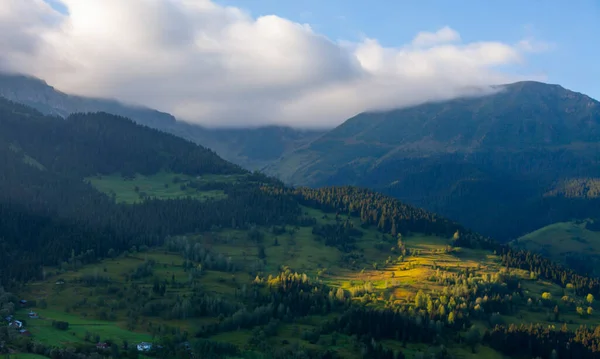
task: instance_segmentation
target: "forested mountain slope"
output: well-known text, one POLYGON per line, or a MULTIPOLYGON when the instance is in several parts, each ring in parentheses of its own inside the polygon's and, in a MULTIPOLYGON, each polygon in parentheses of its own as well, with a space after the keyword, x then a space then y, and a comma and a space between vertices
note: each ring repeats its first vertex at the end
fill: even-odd
POLYGON ((247 169, 257 170, 277 160, 280 156, 306 144, 324 132, 315 130, 298 130, 287 127, 277 126, 269 126, 243 129, 229 128, 209 128, 176 120, 172 115, 145 107, 128 105, 113 100, 90 98, 66 94, 56 90, 42 80, 22 75, 0 73, 0 96, 10 100, 30 106, 45 114, 67 117, 75 113, 104 112, 129 118, 140 124, 161 130, 185 138, 215 151, 222 157, 247 169))
POLYGON ((199 175, 206 173, 219 174, 245 173, 246 171, 237 166, 223 160, 210 150, 174 136, 144 126, 140 126, 128 119, 104 113, 71 115, 65 120, 45 116, 28 109, 0 99, 0 108, 3 112, 1 135, 4 141, 12 145, 14 151, 21 151, 38 160, 51 172, 73 173, 83 176, 120 172, 137 173, 155 173, 162 170, 199 175))
POLYGON ((593 189, 600 174, 600 103, 584 95, 569 91, 559 86, 533 82, 521 82, 501 87, 497 93, 489 96, 459 99, 384 112, 360 114, 266 169, 267 173, 272 174, 291 184, 316 186, 346 184, 363 186, 379 190, 412 204, 440 213, 496 238, 510 239, 554 222, 598 215, 599 203, 593 189))
MULTIPOLYGON (((1 261, 3 279, 26 278, 40 274, 39 265, 55 263, 73 250, 77 253, 93 250, 99 255, 105 254, 112 245, 119 246, 140 240, 140 235, 147 241, 174 228, 193 230, 197 225, 203 211, 209 211, 206 204, 183 200, 160 203, 149 201, 136 208, 115 205, 113 199, 99 192, 83 180, 89 176, 118 173, 127 178, 137 173, 148 174, 167 171, 195 176, 210 174, 232 175, 247 173, 239 167, 223 160, 211 151, 177 137, 137 125, 129 120, 105 114, 73 115, 66 120, 56 117, 48 117, 30 108, 0 99, 0 152, 2 163, 0 190, 3 244, 9 248, 2 253, 9 259, 1 261), (155 216, 168 217, 158 222, 155 216), (140 230, 140 222, 146 223, 140 230)), ((209 210, 213 215, 218 216, 218 204, 209 210)))
POLYGON ((392 359, 428 356, 434 358, 526 357, 599 358, 600 330, 581 326, 597 323, 595 298, 600 297, 600 279, 562 267, 540 256, 501 245, 450 220, 373 191, 346 186, 315 189, 286 187, 277 180, 244 170, 219 158, 213 152, 180 138, 138 125, 127 119, 103 113, 73 115, 66 119, 46 116, 28 107, 0 100, 0 271, 0 282, 16 295, 0 290, 0 314, 16 318, 29 331, 24 335, 12 320, 11 327, 0 326, 0 353, 28 352, 56 359, 138 356, 135 344, 143 341, 155 344, 145 355, 163 358, 240 358, 352 358, 392 359))

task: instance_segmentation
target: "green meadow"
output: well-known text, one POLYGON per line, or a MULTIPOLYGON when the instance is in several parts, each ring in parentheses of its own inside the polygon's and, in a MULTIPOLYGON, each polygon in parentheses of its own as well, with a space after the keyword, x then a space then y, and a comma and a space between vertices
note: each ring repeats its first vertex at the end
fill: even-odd
POLYGON ((188 185, 192 181, 200 184, 209 183, 229 183, 234 182, 239 179, 239 176, 232 175, 228 176, 210 175, 195 177, 179 174, 163 172, 148 176, 137 174, 134 178, 128 179, 124 179, 121 175, 99 176, 87 178, 87 181, 100 191, 115 197, 116 201, 122 203, 135 203, 140 201, 144 198, 168 199, 188 197, 203 200, 224 198, 225 196, 222 190, 198 190, 188 185))
POLYGON ((600 263, 600 232, 587 229, 585 220, 578 222, 565 222, 555 223, 539 229, 521 237, 511 243, 513 246, 541 254, 557 262, 573 267, 583 266, 580 269, 585 272, 600 274, 597 268, 600 263))

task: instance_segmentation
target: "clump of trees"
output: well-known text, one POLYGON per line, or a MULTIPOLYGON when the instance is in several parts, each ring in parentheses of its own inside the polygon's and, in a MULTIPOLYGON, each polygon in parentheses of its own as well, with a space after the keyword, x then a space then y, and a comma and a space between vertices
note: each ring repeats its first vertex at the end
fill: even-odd
POLYGON ((60 330, 65 331, 69 329, 69 323, 65 321, 59 321, 53 320, 52 323, 52 327, 53 327, 60 330))
POLYGON ((0 320, 14 314, 16 306, 18 302, 18 298, 13 294, 9 292, 5 291, 5 289, 0 285, 0 320))

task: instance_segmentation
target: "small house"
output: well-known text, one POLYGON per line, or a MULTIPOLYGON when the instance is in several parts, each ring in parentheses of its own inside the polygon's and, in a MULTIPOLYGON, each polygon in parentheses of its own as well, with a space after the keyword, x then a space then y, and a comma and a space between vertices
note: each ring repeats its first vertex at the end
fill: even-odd
POLYGON ((105 350, 110 348, 110 345, 108 343, 104 342, 102 343, 98 343, 96 344, 96 348, 101 350, 105 350))
POLYGON ((28 302, 26 302, 28 301, 23 299, 19 301, 19 303, 22 307, 23 306, 27 305, 28 302))
POLYGON ((12 315, 8 315, 10 316, 5 317, 5 320, 10 323, 10 321, 11 323, 14 317, 12 315))
POLYGON ((29 332, 29 331, 25 329, 21 329, 19 332, 21 335, 29 337, 30 335, 31 337, 31 332, 29 332))
POLYGON ((23 323, 21 321, 15 320, 9 324, 9 327, 16 329, 21 329, 23 327, 23 323))
POLYGON ((147 352, 151 350, 152 350, 153 345, 151 343, 143 342, 137 345, 137 350, 143 352, 147 352))
POLYGON ((28 315, 29 318, 32 319, 39 319, 39 317, 38 313, 31 311, 30 311, 28 315))

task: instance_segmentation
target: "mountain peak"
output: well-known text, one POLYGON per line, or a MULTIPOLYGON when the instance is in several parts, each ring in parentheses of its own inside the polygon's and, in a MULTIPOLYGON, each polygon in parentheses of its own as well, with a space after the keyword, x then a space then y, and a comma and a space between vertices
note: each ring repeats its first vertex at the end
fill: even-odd
POLYGON ((513 89, 537 89, 552 88, 565 89, 560 85, 556 84, 552 84, 538 81, 528 80, 520 81, 503 85, 500 86, 513 89))
POLYGON ((569 90, 560 85, 556 84, 552 84, 536 81, 520 81, 514 83, 503 85, 502 86, 504 89, 512 92, 533 93, 546 93, 546 94, 567 92, 576 93, 569 90))
POLYGON ((354 117, 323 137, 320 142, 334 138, 338 140, 383 144, 387 146, 414 147, 417 143, 420 153, 446 149, 471 151, 477 149, 512 146, 527 147, 567 145, 573 141, 596 143, 600 134, 600 103, 583 94, 577 93, 556 85, 532 81, 524 81, 496 87, 502 89, 492 95, 477 97, 463 98, 444 102, 428 103, 412 107, 377 113, 365 113, 354 117), (423 143, 429 144, 422 148, 423 143))
POLYGON ((515 94, 524 94, 540 96, 556 96, 561 99, 575 99, 579 98, 580 100, 592 102, 598 105, 598 101, 584 94, 567 89, 560 85, 534 81, 522 81, 503 85, 495 87, 502 89, 507 92, 515 94))

